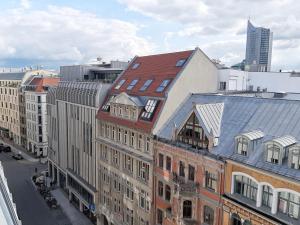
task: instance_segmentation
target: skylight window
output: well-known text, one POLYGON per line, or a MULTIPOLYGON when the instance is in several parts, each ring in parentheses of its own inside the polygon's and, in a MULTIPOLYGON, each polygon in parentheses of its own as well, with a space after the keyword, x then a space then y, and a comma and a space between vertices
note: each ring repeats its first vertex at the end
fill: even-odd
POLYGON ((122 79, 115 87, 115 89, 120 89, 123 84, 125 83, 125 79, 122 79))
POLYGON ((135 80, 131 80, 133 81, 128 85, 127 90, 132 90, 137 83, 138 81, 136 78, 135 80))
POLYGON ((141 115, 141 119, 145 120, 149 120, 149 122, 152 118, 157 107, 159 101, 154 99, 149 99, 147 102, 145 107, 144 110, 141 115))
POLYGON ((108 100, 106 102, 102 107, 102 111, 109 112, 110 110, 110 104, 113 99, 115 96, 110 96, 108 100))
POLYGON ((140 89, 140 91, 144 91, 150 86, 153 81, 154 80, 147 80, 144 84, 140 89))
POLYGON ((156 89, 156 92, 160 92, 164 91, 164 90, 169 83, 170 81, 168 78, 167 80, 163 80, 159 87, 156 89))
POLYGON ((181 59, 177 61, 176 66, 177 67, 182 67, 186 61, 186 59, 181 59))
POLYGON ((132 69, 137 69, 140 65, 140 63, 135 63, 132 67, 132 69))

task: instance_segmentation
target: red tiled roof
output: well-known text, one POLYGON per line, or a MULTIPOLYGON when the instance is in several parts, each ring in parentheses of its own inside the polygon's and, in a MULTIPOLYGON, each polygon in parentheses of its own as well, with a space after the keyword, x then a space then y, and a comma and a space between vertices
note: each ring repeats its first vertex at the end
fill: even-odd
POLYGON ((123 92, 131 95, 146 96, 155 96, 160 97, 164 96, 164 92, 157 93, 156 90, 163 80, 168 79, 173 80, 183 67, 176 67, 177 61, 181 59, 188 59, 194 51, 192 50, 186 51, 178 52, 147 56, 137 57, 132 61, 126 71, 122 75, 115 83, 111 90, 111 93, 116 94, 123 92), (153 81, 146 91, 139 91, 144 84, 148 79, 152 79, 153 81), (127 86, 135 79, 138 79, 138 82, 132 90, 127 90, 127 86), (119 81, 124 79, 126 80, 120 89, 116 90, 115 87, 119 82, 119 81), (132 69, 132 66, 136 63, 140 63, 139 67, 135 69, 132 69))
POLYGON ((60 78, 54 77, 36 77, 31 80, 31 81, 28 85, 32 86, 36 86, 35 87, 34 91, 37 92, 43 92, 45 86, 57 86, 60 80, 60 78))
MULTIPOLYGON (((113 87, 112 87, 108 96, 120 94, 122 92, 126 92, 128 95, 135 96, 164 97, 167 88, 161 92, 156 92, 156 90, 162 82, 164 80, 169 79, 172 81, 168 84, 169 86, 183 67, 177 67, 176 64, 178 60, 183 59, 187 60, 192 54, 193 50, 188 51, 178 52, 147 56, 137 57, 132 61, 127 69, 123 73, 115 83, 113 87), (145 81, 149 80, 152 79, 153 81, 149 87, 144 91, 140 91, 140 88, 144 85, 145 81), (135 79, 138 79, 138 82, 132 90, 127 90, 127 86, 135 79), (115 87, 122 79, 126 80, 119 90, 115 89, 115 87), (140 63, 139 64, 138 68, 132 70, 132 66, 136 63, 140 63)), ((145 121, 139 118, 136 122, 112 116, 107 112, 102 111, 100 107, 96 117, 102 120, 118 124, 150 133, 159 114, 165 100, 161 100, 159 103, 151 121, 145 121)), ((105 104, 109 96, 104 103, 105 104)))

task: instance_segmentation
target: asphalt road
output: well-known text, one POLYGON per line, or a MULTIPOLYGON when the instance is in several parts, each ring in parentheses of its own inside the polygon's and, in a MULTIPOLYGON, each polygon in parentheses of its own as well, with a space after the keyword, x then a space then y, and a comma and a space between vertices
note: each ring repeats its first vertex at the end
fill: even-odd
POLYGON ((13 196, 14 201, 16 204, 18 215, 22 222, 22 225, 70 225, 69 221, 60 209, 50 209, 47 205, 45 201, 40 194, 39 194, 31 180, 31 178, 34 173, 35 168, 38 168, 39 171, 44 170, 47 166, 36 162, 30 162, 26 160, 20 160, 18 161, 12 158, 12 153, 6 153, 2 152, 0 155, 0 160, 4 168, 5 175, 7 179, 9 188, 13 196))

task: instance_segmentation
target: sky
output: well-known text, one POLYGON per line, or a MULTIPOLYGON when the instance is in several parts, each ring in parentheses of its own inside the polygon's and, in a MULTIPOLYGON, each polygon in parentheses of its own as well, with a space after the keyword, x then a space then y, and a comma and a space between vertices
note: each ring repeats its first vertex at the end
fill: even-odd
POLYGON ((169 1, 165 0, 0 0, 0 67, 9 67, 42 66, 46 68, 57 68, 61 65, 88 63, 100 56, 104 61, 117 60, 129 60, 138 55, 144 55, 192 49, 199 46, 210 58, 218 59, 227 66, 240 62, 245 56, 247 18, 249 18, 254 25, 269 28, 273 31, 273 43, 272 70, 300 70, 300 62, 299 58, 300 48, 300 0, 294 0, 177 0, 169 1))

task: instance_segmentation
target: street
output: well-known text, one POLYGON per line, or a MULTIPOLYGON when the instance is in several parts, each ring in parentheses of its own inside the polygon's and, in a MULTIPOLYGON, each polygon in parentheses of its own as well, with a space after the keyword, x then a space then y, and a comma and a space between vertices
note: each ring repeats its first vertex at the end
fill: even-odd
POLYGON ((10 191, 13 195, 14 203, 16 204, 18 215, 22 222, 22 225, 70 225, 68 218, 63 214, 61 209, 49 209, 45 201, 36 189, 32 181, 31 182, 31 177, 34 173, 35 167, 40 171, 46 169, 46 165, 43 165, 37 162, 31 162, 24 159, 19 161, 12 158, 12 153, 6 153, 2 152, 0 155, 0 160, 4 168, 5 173, 10 191))

